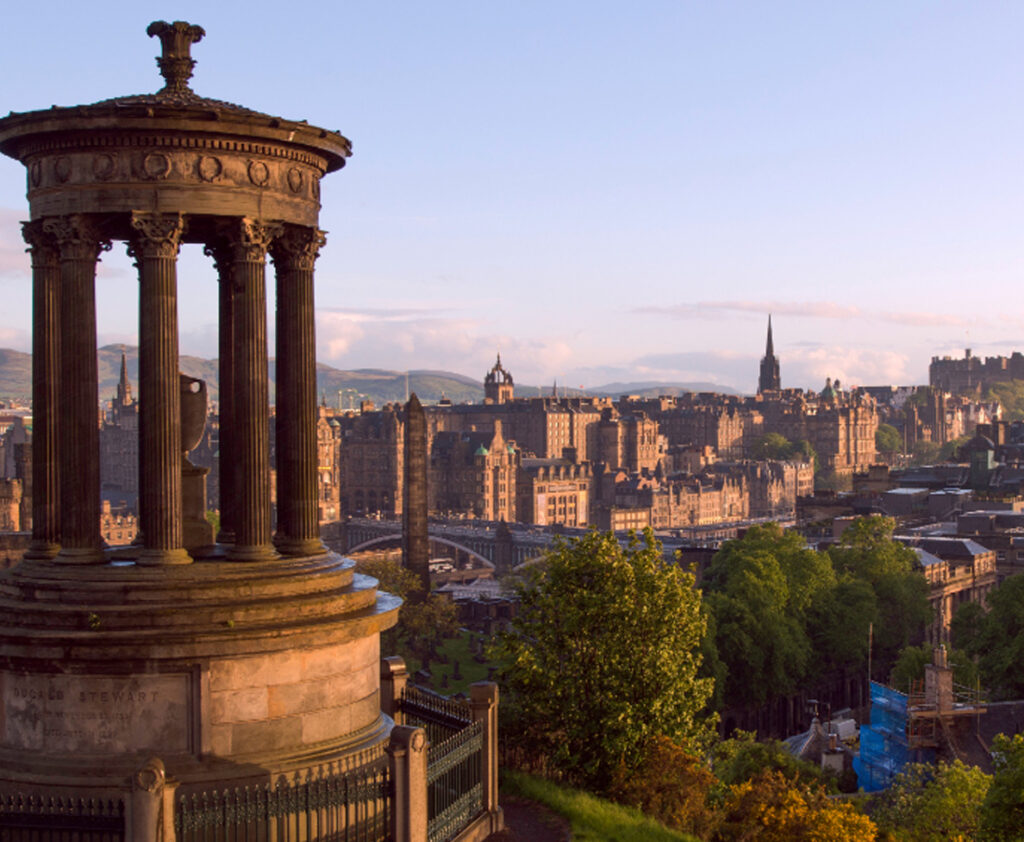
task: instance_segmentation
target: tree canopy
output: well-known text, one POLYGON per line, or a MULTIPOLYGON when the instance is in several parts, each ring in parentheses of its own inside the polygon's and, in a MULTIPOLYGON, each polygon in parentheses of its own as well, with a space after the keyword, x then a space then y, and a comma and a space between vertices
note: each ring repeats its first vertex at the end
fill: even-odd
POLYGON ((802 439, 792 442, 779 433, 773 432, 764 435, 755 441, 751 448, 751 456, 756 459, 781 460, 796 460, 814 463, 817 469, 817 454, 809 441, 802 439))
POLYGON ((901 451, 903 447, 903 440, 898 430, 890 424, 884 423, 878 425, 875 436, 876 450, 882 453, 891 453, 901 451))
POLYGON ((701 713, 712 691, 712 680, 698 677, 705 620, 692 575, 665 560, 651 530, 632 537, 624 548, 612 533, 590 532, 578 539, 560 540, 542 562, 532 567, 519 587, 520 608, 508 631, 502 635, 493 654, 501 666, 514 741, 530 751, 541 753, 576 782, 605 792, 620 768, 637 769, 651 738, 661 735, 688 745, 700 745, 710 733, 701 713))
POLYGON ((977 768, 955 760, 951 765, 941 761, 937 764, 913 763, 906 766, 894 779, 891 785, 879 798, 880 803, 874 814, 875 821, 896 840, 911 842, 945 842, 952 839, 976 839, 981 819, 980 807, 993 779, 977 768))
POLYGON ((954 643, 976 659, 982 683, 996 700, 1019 699, 1024 697, 1024 574, 1017 574, 1008 578, 988 594, 987 603, 989 609, 987 613, 980 607, 968 603, 961 607, 954 616, 952 626, 954 643))
POLYGON ((901 650, 920 641, 924 629, 932 618, 928 597, 930 588, 920 571, 916 555, 912 549, 892 539, 895 522, 890 518, 875 515, 856 519, 844 532, 839 543, 827 550, 838 576, 850 580, 860 580, 871 586, 877 602, 877 612, 874 621, 874 672, 876 677, 886 680, 901 650))

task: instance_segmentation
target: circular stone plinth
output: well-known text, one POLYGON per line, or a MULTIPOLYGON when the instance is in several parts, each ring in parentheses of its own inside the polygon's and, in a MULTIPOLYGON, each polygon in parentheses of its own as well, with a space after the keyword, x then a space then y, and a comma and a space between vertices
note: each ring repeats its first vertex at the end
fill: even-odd
POLYGON ((67 782, 124 778, 148 755, 160 756, 179 780, 224 780, 225 770, 243 770, 246 780, 314 762, 344 762, 356 753, 378 750, 388 734, 379 699, 379 633, 395 624, 401 600, 376 590, 377 580, 354 573, 352 561, 330 553, 263 563, 210 562, 161 568, 119 564, 77 568, 46 562, 26 562, 0 576, 0 780, 67 782))

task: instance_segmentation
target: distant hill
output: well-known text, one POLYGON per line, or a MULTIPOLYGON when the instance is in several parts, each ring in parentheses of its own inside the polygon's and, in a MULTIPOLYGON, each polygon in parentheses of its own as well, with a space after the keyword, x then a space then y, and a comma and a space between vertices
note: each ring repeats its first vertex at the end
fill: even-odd
POLYGON ((31 399, 31 355, 10 349, 0 349, 0 397, 27 400, 31 399))
MULTIPOLYGON (((325 364, 317 364, 317 390, 322 399, 331 407, 358 408, 361 400, 371 399, 378 407, 389 402, 405 402, 407 391, 414 392, 426 403, 434 403, 446 396, 454 403, 481 402, 483 398, 482 380, 455 373, 435 370, 416 370, 405 372, 376 369, 340 370, 325 364)), ((678 394, 690 391, 715 391, 735 394, 733 390, 711 383, 680 383, 634 382, 630 383, 614 383, 586 390, 558 386, 559 395, 579 396, 588 395, 617 397, 628 394, 649 397, 678 394)), ((138 347, 126 345, 108 345, 98 349, 99 398, 104 402, 115 395, 120 372, 122 350, 126 358, 128 376, 136 398, 138 394, 138 347)), ((0 398, 31 399, 31 355, 8 349, 0 349, 0 398)), ((217 361, 187 355, 180 358, 181 371, 206 381, 211 399, 216 400, 219 394, 217 361)), ((516 384, 516 393, 518 397, 549 396, 552 388, 516 384)), ((269 360, 271 395, 276 374, 275 360, 269 360)))
POLYGON ((715 392, 723 394, 741 394, 735 390, 712 382, 694 382, 680 383, 641 381, 642 382, 614 383, 586 390, 588 394, 603 396, 609 396, 617 398, 623 395, 636 395, 642 397, 677 396, 681 394, 692 392, 715 392))

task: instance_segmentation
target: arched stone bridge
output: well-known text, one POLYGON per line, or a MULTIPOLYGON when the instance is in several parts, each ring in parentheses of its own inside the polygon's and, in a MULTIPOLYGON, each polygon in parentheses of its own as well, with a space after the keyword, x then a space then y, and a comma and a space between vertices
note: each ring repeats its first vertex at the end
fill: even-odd
MULTIPOLYGON (((441 521, 432 519, 428 525, 432 557, 452 555, 459 561, 469 558, 504 572, 542 555, 551 545, 557 535, 571 537, 586 534, 584 529, 475 521, 441 521)), ((325 543, 339 553, 346 554, 376 548, 401 547, 402 520, 384 520, 350 517, 347 521, 323 525, 321 529, 325 543)), ((673 559, 677 550, 698 551, 709 557, 719 543, 658 534, 666 558, 673 559)))

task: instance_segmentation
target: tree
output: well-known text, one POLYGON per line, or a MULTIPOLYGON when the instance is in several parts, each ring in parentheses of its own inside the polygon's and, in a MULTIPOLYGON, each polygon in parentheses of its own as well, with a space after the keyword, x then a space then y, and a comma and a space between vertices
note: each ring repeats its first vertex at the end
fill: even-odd
POLYGON ((885 680, 888 676, 901 649, 919 641, 925 627, 931 620, 931 611, 928 600, 928 584, 920 571, 916 555, 912 549, 891 539, 895 523, 891 518, 874 515, 855 520, 844 532, 839 543, 827 550, 839 578, 863 581, 870 585, 877 601, 877 618, 874 622, 874 674, 885 680))
POLYGON ((592 531, 578 539, 560 540, 541 563, 534 566, 519 587, 520 608, 508 631, 502 635, 493 653, 499 662, 515 731, 511 736, 523 749, 543 755, 573 781, 606 792, 619 768, 637 769, 652 738, 662 734, 675 742, 699 748, 709 735, 709 724, 701 714, 712 691, 711 680, 697 677, 705 622, 693 576, 666 560, 651 530, 633 536, 624 548, 612 533, 592 531))
POLYGON ((772 432, 764 435, 755 441, 751 448, 751 455, 756 459, 762 459, 777 460, 785 458, 784 454, 788 453, 791 445, 788 439, 778 433, 772 432))
MULTIPOLYGON (((925 676, 925 667, 934 661, 934 647, 928 644, 903 648, 900 652, 893 670, 890 685, 905 693, 914 681, 923 681, 925 676)), ((953 679, 955 683, 966 687, 975 688, 978 678, 978 671, 974 662, 966 652, 956 649, 951 649, 947 658, 953 670, 953 679)))
POLYGON ((1024 419, 1024 380, 1011 380, 992 384, 985 390, 985 400, 997 400, 1003 408, 1003 418, 1008 421, 1016 421, 1024 419))
POLYGON ((641 764, 637 769, 619 768, 611 789, 611 795, 616 801, 637 808, 672 828, 706 839, 714 825, 714 810, 709 801, 709 794, 717 781, 705 761, 664 736, 657 736, 650 741, 641 764))
POLYGON ((706 601, 714 618, 715 646, 718 657, 726 666, 725 705, 761 704, 772 696, 794 691, 807 674, 811 653, 811 642, 807 633, 807 623, 816 601, 834 585, 835 579, 828 557, 807 548, 799 534, 783 531, 776 523, 752 527, 741 539, 726 542, 714 557, 702 582, 706 601))
POLYGON ((996 700, 1018 699, 1024 697, 1024 574, 1017 574, 1008 578, 987 596, 988 614, 968 605, 963 606, 954 617, 953 629, 955 641, 964 647, 968 654, 976 658, 982 682, 996 700))
POLYGON ((367 558, 357 561, 357 572, 377 578, 380 588, 403 599, 397 626, 382 634, 381 645, 384 653, 397 653, 408 659, 411 655, 421 660, 446 638, 452 637, 458 632, 457 611, 451 600, 442 595, 431 594, 424 600, 417 603, 410 600, 409 595, 421 589, 419 577, 396 560, 387 558, 367 558))
POLYGON ((951 839, 976 839, 981 819, 980 807, 993 779, 979 769, 956 760, 951 765, 941 761, 936 765, 920 763, 908 764, 894 779, 891 785, 879 798, 879 805, 873 814, 878 825, 895 839, 910 842, 944 842, 951 839))
POLYGON ((755 733, 737 730, 732 738, 720 741, 712 750, 712 770, 722 784, 733 786, 749 781, 766 771, 781 772, 787 779, 806 784, 821 785, 826 778, 820 767, 796 757, 780 740, 757 741, 755 733))
POLYGON ((1009 842, 1021 839, 1024 834, 1024 735, 1016 734, 1012 738, 1000 733, 994 739, 991 747, 994 772, 993 779, 981 808, 981 826, 984 839, 996 842, 1009 842))
POLYGON ((883 423, 878 426, 875 436, 876 450, 882 453, 893 453, 901 451, 903 447, 903 442, 902 437, 898 430, 890 424, 883 423))
POLYGON ((876 827, 870 818, 858 812, 851 803, 831 800, 822 788, 803 784, 776 771, 768 770, 745 782, 730 787, 721 811, 720 823, 713 838, 717 842, 745 842, 756 839, 760 842, 870 842, 876 839, 876 827))

